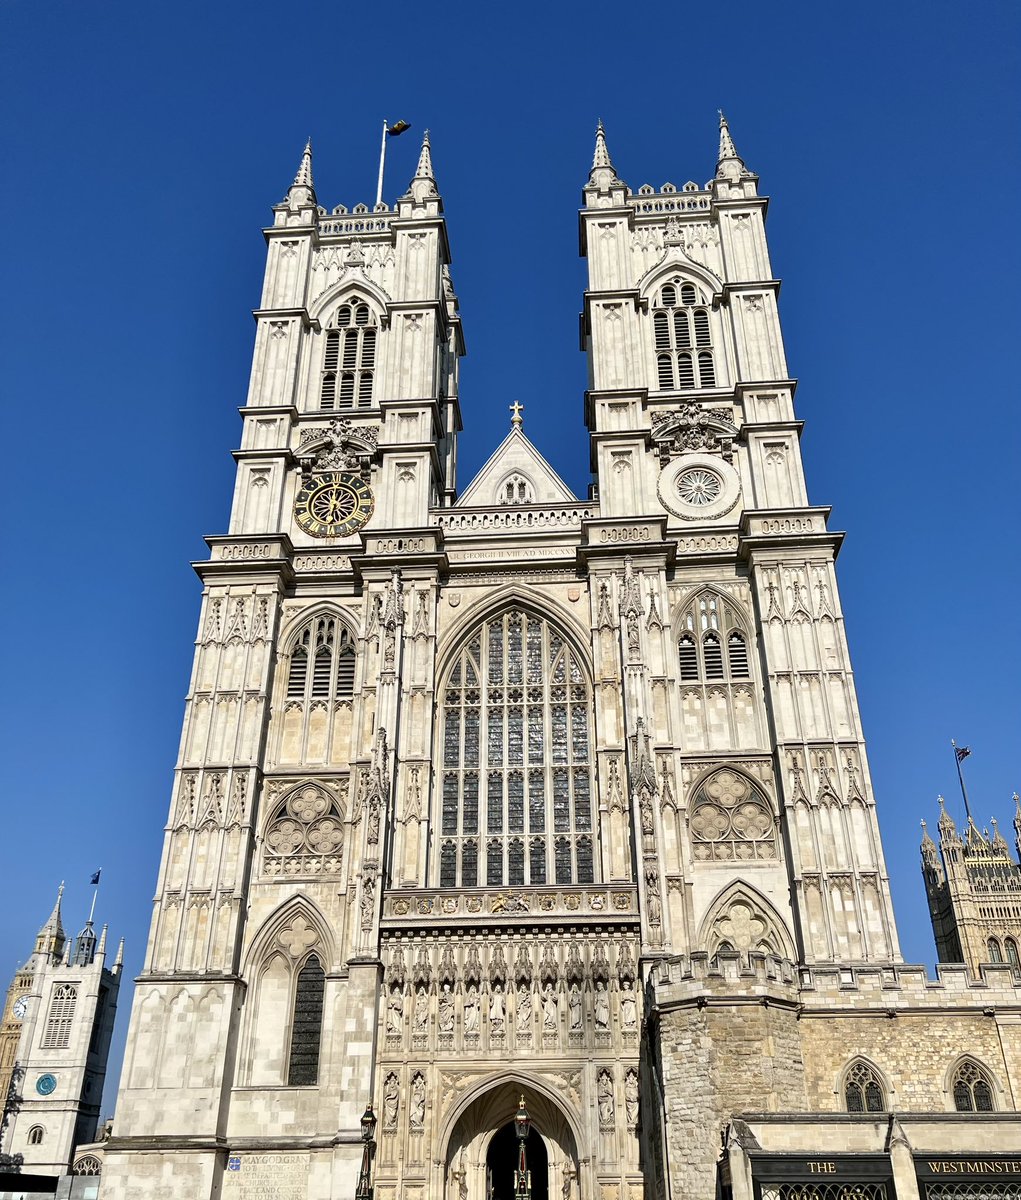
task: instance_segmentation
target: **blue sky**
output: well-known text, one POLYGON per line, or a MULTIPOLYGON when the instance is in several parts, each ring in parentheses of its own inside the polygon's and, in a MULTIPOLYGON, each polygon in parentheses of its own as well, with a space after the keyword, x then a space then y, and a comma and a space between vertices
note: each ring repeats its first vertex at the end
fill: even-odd
POLYGON ((104 867, 98 915, 127 937, 127 977, 140 970, 200 597, 189 561, 204 556, 202 535, 225 530, 254 328, 264 257, 262 233, 311 133, 320 204, 373 202, 381 119, 408 119, 415 129, 392 144, 385 195, 391 203, 412 174, 421 128, 430 127, 469 352, 462 374, 461 488, 507 430, 507 404, 521 399, 528 433, 579 494, 588 482, 577 322, 585 276, 577 252, 576 210, 601 116, 618 172, 632 186, 707 180, 714 169, 718 106, 771 202, 768 229, 797 401, 812 502, 834 504, 832 527, 849 530, 838 569, 905 958, 928 962, 934 955, 917 867, 918 818, 934 815, 939 790, 960 810, 949 737, 974 747, 966 767, 976 816, 1010 822, 1012 790, 1021 787, 1017 544, 1019 435, 1017 384, 1019 233, 1018 9, 1013 3, 711 4, 696 6, 406 4, 287 7, 259 2, 47 4, 0 1, 0 154, 6 166, 0 204, 6 231, 0 325, 7 459, 1 480, 8 560, 4 760, 8 765, 0 879, 0 986, 26 953, 63 877, 69 925, 85 920, 91 871, 104 867))

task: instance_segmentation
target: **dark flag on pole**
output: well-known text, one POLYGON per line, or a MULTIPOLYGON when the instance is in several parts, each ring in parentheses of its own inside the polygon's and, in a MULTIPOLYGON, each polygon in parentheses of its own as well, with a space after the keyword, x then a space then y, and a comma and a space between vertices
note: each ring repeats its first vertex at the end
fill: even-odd
POLYGON ((387 135, 393 137, 401 134, 411 128, 410 124, 402 120, 398 120, 394 125, 387 128, 387 135))
POLYGON ((959 747, 955 746, 955 752, 958 763, 962 762, 966 757, 970 756, 971 752, 970 747, 959 747))
POLYGON ((100 881, 101 870, 98 870, 92 874, 90 881, 90 885, 98 885, 100 881))

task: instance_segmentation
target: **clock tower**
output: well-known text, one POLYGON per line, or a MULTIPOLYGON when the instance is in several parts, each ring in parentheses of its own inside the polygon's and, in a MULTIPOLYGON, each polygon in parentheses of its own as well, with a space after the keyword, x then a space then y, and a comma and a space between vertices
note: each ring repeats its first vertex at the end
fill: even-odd
POLYGON ((123 942, 111 967, 106 966, 107 927, 97 937, 90 917, 76 938, 66 938, 62 923, 61 908, 63 888, 61 884, 54 909, 38 933, 32 955, 16 973, 8 992, 0 1032, 0 1092, 5 1104, 0 1161, 17 1163, 22 1173, 60 1175, 69 1172, 76 1147, 93 1141, 96 1135, 122 967, 123 942))

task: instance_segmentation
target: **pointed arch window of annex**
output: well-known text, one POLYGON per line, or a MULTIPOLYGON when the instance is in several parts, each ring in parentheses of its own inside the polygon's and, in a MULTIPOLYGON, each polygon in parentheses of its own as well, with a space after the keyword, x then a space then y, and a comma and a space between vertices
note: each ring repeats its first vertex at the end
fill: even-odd
POLYGON ((337 309, 326 330, 320 385, 320 409, 328 411, 368 408, 372 402, 376 357, 377 323, 374 312, 367 302, 358 296, 351 296, 337 309))
POLYGON ((591 690, 584 665, 574 649, 551 622, 517 607, 487 620, 468 637, 451 666, 442 695, 442 794, 439 878, 441 887, 510 886, 594 882, 591 690))
POLYGON ((954 1073, 951 1084, 951 1088, 955 1110, 959 1112, 994 1112, 993 1090, 990 1080, 985 1071, 971 1058, 963 1060, 954 1073))
POLYGON ((41 1042, 41 1049, 60 1049, 68 1047, 78 994, 76 985, 71 984, 58 984, 54 986, 41 1042))
POLYGON ((653 300, 652 317, 658 388, 663 391, 716 387, 717 381, 710 312, 710 299, 693 283, 677 277, 662 285, 653 300))
POLYGON ((350 700, 354 694, 355 672, 355 650, 354 639, 346 627, 334 617, 324 614, 307 623, 292 639, 287 674, 286 696, 288 700, 319 700, 328 703, 339 700, 350 700))
POLYGON ((851 1113, 860 1112, 886 1112, 886 1102, 883 1088, 876 1072, 869 1064, 862 1060, 858 1060, 852 1063, 845 1074, 843 1088, 846 1110, 851 1113))
POLYGON ((751 678, 749 653, 746 635, 736 616, 714 592, 702 592, 689 606, 681 621, 682 632, 678 644, 678 662, 681 682, 706 682, 747 680, 751 678))

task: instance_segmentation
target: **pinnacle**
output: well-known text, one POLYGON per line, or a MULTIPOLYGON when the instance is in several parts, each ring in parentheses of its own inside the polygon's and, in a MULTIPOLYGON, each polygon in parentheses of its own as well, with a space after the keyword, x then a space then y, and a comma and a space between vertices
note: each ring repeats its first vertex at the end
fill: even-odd
POLYGON ((312 161, 312 149, 311 138, 309 138, 304 149, 299 167, 291 187, 304 187, 314 192, 312 161))
POLYGON ((422 145, 414 179, 429 180, 435 182, 435 179, 431 157, 431 147, 429 131, 424 130, 422 145))
POLYGON ((738 153, 731 135, 726 117, 720 109, 719 114, 719 129, 720 135, 717 168, 717 174, 721 175, 721 168, 724 163, 737 163, 742 172, 746 169, 745 164, 738 153))
POLYGON ((618 179, 608 150, 603 123, 600 118, 597 124, 593 161, 589 176, 589 182, 609 182, 618 179))

